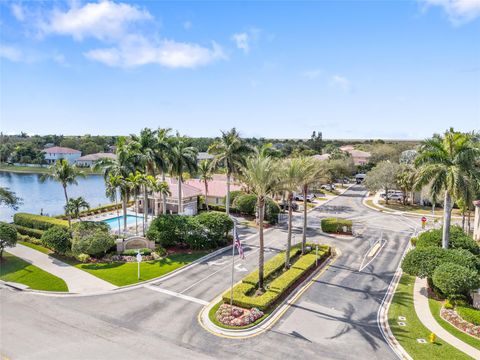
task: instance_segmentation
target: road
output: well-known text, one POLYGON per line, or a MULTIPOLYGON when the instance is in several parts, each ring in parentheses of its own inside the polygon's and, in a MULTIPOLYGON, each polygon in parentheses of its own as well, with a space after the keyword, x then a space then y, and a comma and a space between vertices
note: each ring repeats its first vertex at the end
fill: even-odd
MULTIPOLYGON (((218 337, 207 332, 198 324, 197 316, 202 307, 230 287, 231 254, 227 252, 204 263, 200 263, 169 279, 138 288, 104 295, 81 297, 52 297, 20 292, 9 289, 0 289, 1 310, 0 347, 4 356, 13 359, 168 359, 173 357, 203 359, 215 358, 270 359, 299 358, 345 359, 354 356, 358 359, 394 359, 395 356, 383 339, 377 324, 377 311, 415 226, 412 220, 371 210, 363 206, 361 200, 365 193, 361 186, 354 186, 343 195, 309 213, 309 240, 333 245, 342 252, 337 260, 302 296, 269 331, 249 339, 235 340, 218 337), (356 237, 342 238, 322 235, 318 228, 321 217, 333 215, 353 219, 356 237), (374 258, 365 256, 377 240, 382 240, 382 247, 374 258)), ((246 257, 237 268, 236 281, 253 270, 258 260, 258 237, 249 233, 243 233, 246 257)), ((286 228, 275 228, 266 232, 266 258, 285 248, 286 228)), ((300 229, 296 228, 295 242, 301 240, 300 229)), ((302 220, 299 214, 294 223, 301 227, 302 220)))

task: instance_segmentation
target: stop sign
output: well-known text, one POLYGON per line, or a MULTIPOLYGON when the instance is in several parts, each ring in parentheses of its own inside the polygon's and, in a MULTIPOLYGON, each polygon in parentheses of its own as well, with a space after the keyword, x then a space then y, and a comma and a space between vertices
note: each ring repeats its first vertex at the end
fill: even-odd
POLYGON ((427 219, 424 215, 421 219, 421 220, 423 223, 427 222, 427 219))

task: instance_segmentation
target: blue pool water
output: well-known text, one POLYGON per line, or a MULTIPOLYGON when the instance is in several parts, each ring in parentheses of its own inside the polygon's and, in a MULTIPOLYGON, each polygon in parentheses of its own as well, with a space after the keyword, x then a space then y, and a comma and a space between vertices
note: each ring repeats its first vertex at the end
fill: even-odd
MULTIPOLYGON (((118 219, 120 219, 120 226, 123 227, 123 214, 122 216, 110 218, 101 221, 107 224, 112 228, 118 227, 118 219)), ((127 226, 130 226, 135 225, 136 219, 135 221, 136 217, 135 215, 127 215, 127 226)), ((142 217, 138 215, 138 224, 141 225, 142 223, 142 217)))

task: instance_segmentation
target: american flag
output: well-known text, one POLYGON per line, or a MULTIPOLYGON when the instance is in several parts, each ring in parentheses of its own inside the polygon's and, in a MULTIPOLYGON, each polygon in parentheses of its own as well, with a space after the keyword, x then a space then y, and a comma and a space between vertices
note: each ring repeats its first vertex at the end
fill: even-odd
POLYGON ((236 247, 241 259, 245 259, 244 250, 243 252, 243 247, 240 240, 236 226, 234 225, 233 229, 234 245, 236 247))

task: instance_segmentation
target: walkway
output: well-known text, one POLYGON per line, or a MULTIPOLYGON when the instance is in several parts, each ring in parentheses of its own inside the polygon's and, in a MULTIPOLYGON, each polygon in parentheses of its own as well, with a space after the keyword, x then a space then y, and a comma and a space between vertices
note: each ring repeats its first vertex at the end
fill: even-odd
POLYGON ((414 304, 417 315, 424 326, 425 326, 439 337, 461 351, 476 359, 480 359, 480 351, 458 339, 442 327, 434 318, 430 311, 427 293, 427 283, 426 279, 417 278, 414 287, 414 304))
POLYGON ((50 273, 64 280, 68 287, 70 293, 93 293, 115 289, 115 286, 88 273, 75 267, 65 263, 43 253, 18 243, 15 247, 6 249, 8 252, 36 266, 41 269, 50 273))

